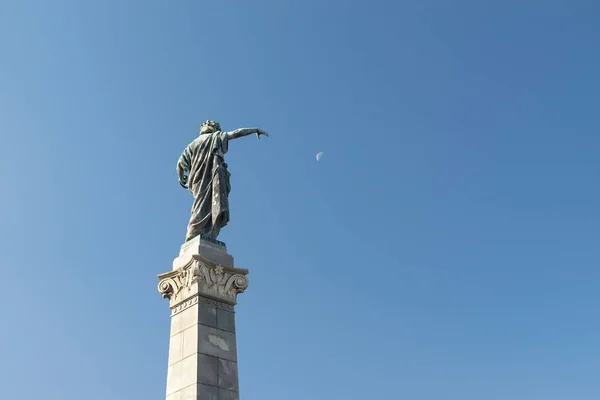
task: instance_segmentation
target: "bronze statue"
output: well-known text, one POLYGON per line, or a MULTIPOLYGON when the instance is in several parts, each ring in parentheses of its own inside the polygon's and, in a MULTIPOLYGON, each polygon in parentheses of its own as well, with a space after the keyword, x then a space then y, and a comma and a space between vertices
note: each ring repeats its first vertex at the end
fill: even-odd
POLYGON ((193 194, 194 200, 186 237, 186 242, 201 234, 215 240, 220 231, 229 221, 229 209, 228 196, 230 192, 230 174, 224 159, 224 155, 228 150, 228 142, 233 139, 254 134, 260 139, 260 135, 269 136, 265 131, 255 128, 242 128, 229 132, 222 132, 219 123, 214 121, 206 121, 201 126, 199 137, 190 143, 183 152, 178 161, 177 168, 179 183, 193 194))

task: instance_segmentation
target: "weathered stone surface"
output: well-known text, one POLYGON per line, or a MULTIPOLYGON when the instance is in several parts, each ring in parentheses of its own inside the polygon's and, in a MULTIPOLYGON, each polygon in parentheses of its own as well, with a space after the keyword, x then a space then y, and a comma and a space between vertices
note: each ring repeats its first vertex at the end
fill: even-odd
POLYGON ((169 299, 173 315, 195 305, 199 300, 195 295, 199 295, 208 299, 213 299, 226 304, 235 305, 237 300, 237 295, 246 289, 249 281, 246 277, 248 270, 244 269, 224 267, 196 254, 193 258, 193 262, 179 269, 159 275, 158 291, 165 297, 169 299))
POLYGON ((232 268, 234 267, 234 257, 228 253, 226 247, 223 245, 212 243, 198 236, 181 246, 180 252, 178 257, 173 260, 173 271, 187 265, 192 261, 193 255, 199 255, 219 265, 232 268))
POLYGON ((196 354, 192 355, 192 356, 185 358, 181 361, 181 367, 180 374, 181 374, 179 382, 181 389, 197 383, 197 373, 199 365, 198 362, 198 358, 196 354))
POLYGON ((219 400, 239 400, 239 393, 237 392, 223 389, 219 389, 219 400))
POLYGON ((197 354, 198 360, 198 367, 197 371, 198 375, 197 383, 204 384, 214 386, 218 386, 218 379, 219 361, 217 358, 209 356, 202 354, 197 354))
POLYGON ((232 368, 228 363, 225 370, 219 364, 221 360, 215 357, 199 353, 195 353, 190 356, 168 367, 167 380, 167 396, 173 396, 178 392, 180 392, 189 387, 198 384, 208 385, 216 387, 219 385, 219 370, 227 383, 227 388, 234 388, 237 383, 237 368, 232 373, 232 368), (232 379, 236 379, 235 383, 232 379))
POLYGON ((214 306, 206 305, 199 308, 199 317, 198 322, 201 324, 212 327, 217 327, 217 323, 218 309, 214 306))
POLYGON ((217 387, 200 384, 198 384, 197 389, 197 400, 222 400, 220 399, 219 398, 219 390, 217 387))
POLYGON ((182 341, 182 357, 188 357, 194 354, 198 353, 199 348, 198 347, 198 323, 184 330, 182 333, 183 340, 182 341))
POLYGON ((226 331, 235 333, 235 314, 232 312, 219 309, 220 310, 216 310, 217 322, 217 328, 221 329, 226 331))
POLYGON ((167 396, 166 399, 167 400, 182 400, 181 397, 181 391, 179 391, 167 396))
POLYGON ((167 374, 167 386, 166 395, 170 395, 182 389, 181 383, 181 361, 168 367, 167 374))
POLYGON ((203 398, 199 397, 198 396, 198 388, 196 383, 185 388, 180 391, 181 396, 181 400, 204 400, 203 398))
POLYGON ((198 325, 198 352, 204 354, 232 361, 237 361, 237 352, 235 334, 202 325, 198 325))
POLYGON ((183 336, 181 332, 171 337, 170 342, 169 351, 168 366, 173 365, 173 364, 182 360, 182 350, 183 336))
POLYGON ((236 391, 239 391, 238 372, 237 364, 238 363, 222 359, 218 359, 218 384, 219 388, 236 391))
POLYGON ((171 313, 171 326, 167 378, 167 400, 237 400, 239 390, 234 306, 237 300, 237 295, 245 290, 248 284, 246 276, 249 271, 242 269, 225 267, 208 260, 197 254, 190 254, 191 262, 181 268, 159 275, 159 292, 170 301, 171 313))

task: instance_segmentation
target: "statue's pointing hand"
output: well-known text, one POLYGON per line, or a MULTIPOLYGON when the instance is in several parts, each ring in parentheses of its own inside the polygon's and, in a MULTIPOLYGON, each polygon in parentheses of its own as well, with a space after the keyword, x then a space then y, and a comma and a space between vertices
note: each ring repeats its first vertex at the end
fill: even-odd
POLYGON ((269 135, 266 131, 259 129, 257 129, 256 134, 258 140, 260 140, 260 136, 263 135, 267 137, 269 137, 269 135))

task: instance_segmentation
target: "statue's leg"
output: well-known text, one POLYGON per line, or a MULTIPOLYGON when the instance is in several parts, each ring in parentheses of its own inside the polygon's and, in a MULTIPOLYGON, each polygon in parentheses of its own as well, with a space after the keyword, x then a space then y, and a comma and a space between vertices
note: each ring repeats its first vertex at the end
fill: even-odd
POLYGON ((205 235, 211 230, 212 226, 211 206, 206 197, 204 198, 195 197, 194 203, 191 211, 191 215, 188 226, 186 238, 186 242, 201 234, 205 235))
POLYGON ((220 232, 220 228, 217 226, 212 226, 212 229, 205 235, 208 237, 212 239, 216 239, 218 236, 220 232))
POLYGON ((188 229, 186 237, 186 242, 192 239, 201 234, 208 236, 207 232, 206 232, 209 227, 210 229, 210 225, 199 223, 194 219, 193 219, 188 226, 188 229))

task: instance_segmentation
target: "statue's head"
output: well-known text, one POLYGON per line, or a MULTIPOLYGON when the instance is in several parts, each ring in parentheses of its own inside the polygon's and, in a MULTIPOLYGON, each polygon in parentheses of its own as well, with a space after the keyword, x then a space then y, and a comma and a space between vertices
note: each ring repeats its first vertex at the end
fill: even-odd
POLYGON ((206 120, 201 126, 200 130, 200 134, 208 134, 222 130, 221 129, 220 125, 218 122, 210 120, 206 120))

